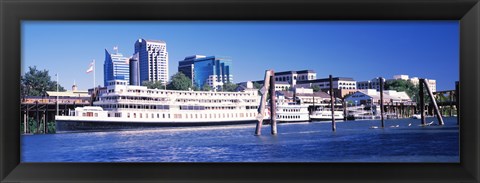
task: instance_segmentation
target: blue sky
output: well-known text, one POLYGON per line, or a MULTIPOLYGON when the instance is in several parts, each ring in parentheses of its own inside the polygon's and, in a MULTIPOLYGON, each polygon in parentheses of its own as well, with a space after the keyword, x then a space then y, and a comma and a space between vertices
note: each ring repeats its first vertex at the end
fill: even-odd
POLYGON ((22 21, 22 73, 26 72, 29 66, 35 66, 39 69, 48 69, 53 80, 55 73, 59 73, 59 83, 69 90, 75 80, 80 90, 85 90, 93 86, 93 75, 85 73, 92 59, 96 59, 96 84, 103 84, 104 49, 112 50, 114 46, 119 46, 119 52, 129 57, 133 54, 135 41, 140 38, 166 41, 169 54, 169 71, 171 76, 177 72, 178 61, 183 60, 184 57, 196 54, 231 57, 234 82, 262 79, 266 69, 281 71, 310 69, 317 71, 317 78, 325 78, 329 76, 351 77, 358 81, 368 80, 380 76, 388 78, 398 74, 437 79, 437 90, 454 89, 454 83, 459 77, 459 21, 275 21, 127 21, 22 21))

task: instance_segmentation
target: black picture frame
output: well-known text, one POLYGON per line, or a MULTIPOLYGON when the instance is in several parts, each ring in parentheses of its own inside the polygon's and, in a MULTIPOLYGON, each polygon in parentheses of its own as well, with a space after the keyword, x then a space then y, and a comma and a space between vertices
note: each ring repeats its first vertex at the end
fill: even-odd
POLYGON ((0 182, 185 182, 373 182, 479 182, 480 178, 479 160, 480 150, 479 108, 480 16, 480 6, 477 0, 335 0, 180 0, 176 1, 168 0, 155 1, 147 0, 136 1, 83 0, 0 0, 1 38, 0 84, 0 182), (460 163, 20 163, 20 109, 19 104, 20 98, 19 87, 21 51, 20 26, 22 20, 460 20, 460 163))

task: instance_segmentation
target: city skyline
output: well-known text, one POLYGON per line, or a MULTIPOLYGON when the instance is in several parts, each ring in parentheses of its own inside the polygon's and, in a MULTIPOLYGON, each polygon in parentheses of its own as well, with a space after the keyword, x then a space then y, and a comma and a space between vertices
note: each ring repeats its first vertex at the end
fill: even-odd
POLYGON ((114 46, 118 46, 118 52, 128 57, 134 53, 134 44, 137 39, 164 40, 168 46, 169 61, 168 66, 169 77, 177 72, 178 61, 192 55, 228 56, 232 58, 234 79, 235 83, 251 80, 259 80, 263 78, 264 70, 271 69, 278 71, 300 70, 309 69, 317 72, 317 78, 326 78, 330 73, 335 77, 351 77, 357 81, 364 81, 381 76, 387 79, 399 74, 405 74, 414 77, 423 77, 437 80, 437 90, 452 89, 459 76, 459 28, 458 21, 329 21, 295 22, 219 22, 205 21, 199 22, 171 21, 149 22, 82 22, 24 21, 22 25, 22 75, 31 66, 48 70, 53 81, 55 73, 59 73, 60 78, 59 83, 68 90, 75 81, 81 91, 93 87, 93 75, 85 73, 92 59, 96 59, 97 85, 103 82, 103 74, 104 50, 112 51, 114 46))

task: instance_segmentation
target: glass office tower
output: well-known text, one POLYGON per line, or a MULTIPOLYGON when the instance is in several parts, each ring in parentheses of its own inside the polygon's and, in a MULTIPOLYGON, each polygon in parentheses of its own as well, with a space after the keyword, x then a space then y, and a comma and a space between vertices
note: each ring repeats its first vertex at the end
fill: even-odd
POLYGON ((118 48, 114 48, 115 53, 110 53, 106 48, 105 51, 104 72, 104 86, 107 86, 107 82, 113 80, 125 80, 129 83, 129 64, 128 62, 129 58, 125 57, 120 53, 118 53, 118 48))
POLYGON ((233 83, 233 76, 231 72, 231 67, 232 63, 231 59, 212 56, 207 57, 200 55, 196 55, 194 56, 186 57, 185 60, 179 62, 179 66, 178 71, 184 73, 187 77, 191 78, 193 83, 196 87, 201 88, 206 84, 215 89, 220 89, 224 84, 229 82, 233 83))

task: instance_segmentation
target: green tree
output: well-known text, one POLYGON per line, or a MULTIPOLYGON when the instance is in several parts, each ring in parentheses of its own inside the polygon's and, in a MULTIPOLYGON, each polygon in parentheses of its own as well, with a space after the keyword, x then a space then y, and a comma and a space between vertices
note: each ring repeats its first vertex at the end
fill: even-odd
POLYGON ((147 86, 147 88, 152 89, 164 89, 165 87, 165 85, 161 82, 163 81, 143 81, 142 84, 142 86, 147 86))
MULTIPOLYGON (((402 92, 402 91, 406 92, 409 97, 414 101, 418 103, 419 101, 419 85, 416 85, 411 82, 407 80, 390 80, 385 82, 385 89, 388 90, 394 90, 398 92, 402 92)), ((424 85, 424 100, 425 104, 428 104, 430 101, 427 90, 426 89, 424 85)))
POLYGON ((253 86, 255 89, 259 89, 264 85, 257 83, 259 82, 253 82, 253 86))
POLYGON ((394 90, 398 92, 402 92, 402 91, 406 92, 409 97, 413 98, 418 96, 419 87, 409 81, 405 80, 389 80, 385 82, 385 89, 388 90, 394 90))
POLYGON ((176 74, 172 76, 172 81, 167 85, 167 89, 174 90, 187 90, 192 89, 192 82, 190 78, 186 77, 183 73, 179 72, 176 73, 176 74))
POLYGON ((212 90, 212 86, 211 88, 208 84, 204 84, 202 88, 202 91, 211 91, 212 90))
MULTIPOLYGON (((32 66, 34 67, 29 67, 29 70, 22 76, 21 77, 21 91, 22 97, 27 96, 44 96, 46 95, 46 91, 56 91, 57 83, 56 81, 52 81, 50 76, 48 70, 44 70, 42 71, 37 70, 36 66, 32 66)), ((60 84, 58 87, 59 92, 60 91, 65 91, 64 86, 63 88, 60 84)))
POLYGON ((314 85, 311 87, 313 90, 313 92, 317 92, 321 90, 319 86, 318 85, 314 85))
POLYGON ((191 90, 196 91, 200 91, 200 88, 195 85, 192 85, 191 90))
POLYGON ((229 82, 225 83, 222 87, 222 89, 223 91, 234 92, 238 86, 236 84, 229 82))

